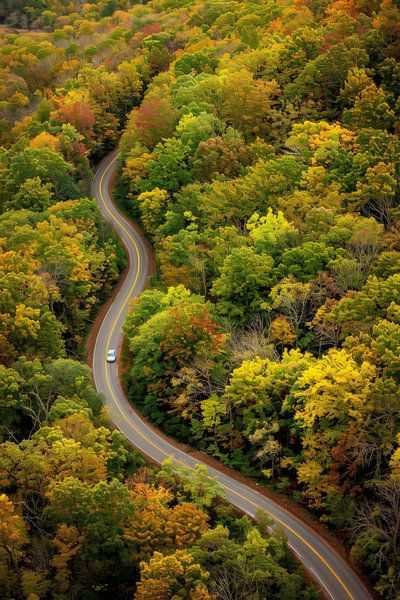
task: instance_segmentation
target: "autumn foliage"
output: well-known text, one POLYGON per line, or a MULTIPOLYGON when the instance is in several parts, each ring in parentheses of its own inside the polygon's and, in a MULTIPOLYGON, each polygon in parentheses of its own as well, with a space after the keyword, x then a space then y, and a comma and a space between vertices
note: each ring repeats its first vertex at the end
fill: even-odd
POLYGON ((18 598, 145 598, 201 600, 232 598, 313 599, 316 593, 305 584, 282 539, 236 516, 204 470, 179 474, 169 462, 160 470, 147 468, 108 421, 84 361, 87 330, 125 265, 123 250, 90 196, 94 165, 118 145, 121 152, 114 199, 142 226, 154 245, 158 264, 151 288, 134 301, 125 325, 127 370, 125 378, 130 400, 164 431, 291 497, 340 535, 381 596, 393 600, 400 594, 399 536, 400 204, 399 6, 392 0, 209 2, 104 0, 81 2, 3 0, 0 13, 0 596, 18 598))

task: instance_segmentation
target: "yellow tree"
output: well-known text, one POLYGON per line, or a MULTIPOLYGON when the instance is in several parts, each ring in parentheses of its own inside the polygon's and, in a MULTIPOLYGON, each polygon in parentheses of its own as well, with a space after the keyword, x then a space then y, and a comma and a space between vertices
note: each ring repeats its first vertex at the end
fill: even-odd
POLYGON ((0 595, 4 594, 4 597, 10 597, 9 594, 15 592, 18 586, 18 579, 19 561, 23 554, 23 547, 28 541, 28 537, 22 516, 16 514, 14 506, 6 494, 0 494, 0 595))
POLYGON ((189 600, 206 583, 209 575, 194 559, 186 550, 176 550, 173 554, 165 556, 159 552, 155 552, 151 560, 147 563, 142 562, 140 568, 140 578, 134 598, 136 600, 169 600, 172 598, 180 598, 189 600))
POLYGON ((393 453, 391 457, 390 463, 391 471, 391 475, 393 479, 399 479, 400 481, 400 432, 397 436, 397 446, 393 453))
POLYGON ((45 131, 43 131, 36 136, 36 137, 31 140, 30 145, 31 148, 48 148, 54 151, 58 151, 60 144, 59 139, 55 136, 45 131))
POLYGON ((396 196, 398 192, 398 185, 395 164, 380 162, 372 167, 368 168, 363 181, 358 183, 356 192, 353 195, 357 208, 362 209, 365 213, 370 214, 376 218, 387 227, 391 225, 393 209, 396 205, 396 196))
POLYGON ((11 442, 6 442, 0 445, 1 466, 0 475, 4 485, 11 486, 18 485, 20 493, 23 495, 35 492, 43 494, 48 486, 73 475, 89 484, 93 484, 105 479, 107 475, 107 459, 106 452, 98 444, 96 448, 83 446, 80 442, 64 437, 59 427, 43 427, 28 440, 24 440, 18 445, 11 442))
POLYGON ((306 486, 305 495, 314 506, 322 506, 326 495, 339 493, 337 482, 329 475, 335 453, 347 454, 336 458, 337 462, 345 463, 352 450, 356 438, 361 436, 368 425, 373 409, 371 394, 373 381, 376 374, 376 367, 365 361, 359 366, 347 350, 331 349, 323 358, 308 367, 299 378, 295 387, 295 397, 298 401, 294 419, 303 433, 304 459, 298 468, 298 480, 306 486))
POLYGON ((190 546, 204 533, 208 530, 208 515, 194 504, 186 502, 177 505, 171 509, 169 516, 169 526, 172 533, 176 548, 186 548, 190 546))
POLYGON ((57 529, 53 542, 56 552, 50 562, 50 564, 55 570, 54 581, 59 592, 63 594, 67 592, 70 588, 72 575, 71 570, 71 561, 81 548, 84 537, 80 535, 78 529, 73 525, 69 526, 65 524, 60 524, 57 529))
POLYGON ((221 117, 236 129, 240 131, 248 138, 254 134, 263 137, 267 135, 273 138, 280 133, 274 130, 280 122, 278 114, 274 107, 280 91, 279 85, 274 81, 255 80, 249 71, 243 69, 225 77, 223 81, 222 94, 223 100, 221 108, 221 117))
POLYGON ((281 315, 277 315, 271 323, 269 331, 269 336, 272 341, 277 345, 281 347, 286 347, 291 345, 297 340, 297 336, 292 325, 287 318, 281 315))
POLYGON ((170 207, 169 195, 167 191, 156 187, 150 191, 141 193, 137 198, 139 206, 143 225, 148 233, 155 235, 158 228, 162 223, 166 212, 170 207))
POLYGON ((125 531, 123 536, 129 548, 130 553, 134 560, 138 563, 142 560, 148 560, 152 555, 155 550, 167 551, 173 544, 173 534, 169 525, 169 511, 168 504, 172 498, 171 494, 162 486, 158 488, 146 483, 138 483, 132 488, 132 493, 135 503, 136 510, 135 517, 125 531))

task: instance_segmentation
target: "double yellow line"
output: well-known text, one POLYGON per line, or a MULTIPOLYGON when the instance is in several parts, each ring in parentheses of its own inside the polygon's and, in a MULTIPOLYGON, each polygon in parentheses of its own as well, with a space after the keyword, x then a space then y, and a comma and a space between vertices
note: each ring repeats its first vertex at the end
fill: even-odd
MULTIPOLYGON (((109 163, 102 173, 99 183, 99 194, 104 207, 110 216, 111 220, 118 224, 132 244, 135 250, 137 257, 137 271, 134 280, 126 297, 110 330, 107 341, 107 351, 109 347, 111 338, 115 330, 116 324, 120 317, 128 302, 133 295, 141 270, 141 262, 140 253, 136 241, 124 225, 110 210, 105 200, 103 193, 103 181, 108 172, 119 156, 117 154, 109 163)), ((301 541, 322 563, 336 579, 348 596, 350 600, 356 600, 344 582, 322 555, 302 536, 278 517, 271 517, 278 523, 301 541)), ((139 436, 160 453, 164 455, 167 459, 171 456, 158 446, 141 431, 128 419, 119 402, 110 383, 106 358, 104 358, 104 367, 106 375, 106 380, 109 393, 124 419, 135 432, 139 436)), ((254 507, 255 509, 262 510, 259 505, 240 493, 220 482, 225 489, 243 500, 254 507)), ((185 463, 179 459, 174 458, 174 460, 187 467, 185 463)))

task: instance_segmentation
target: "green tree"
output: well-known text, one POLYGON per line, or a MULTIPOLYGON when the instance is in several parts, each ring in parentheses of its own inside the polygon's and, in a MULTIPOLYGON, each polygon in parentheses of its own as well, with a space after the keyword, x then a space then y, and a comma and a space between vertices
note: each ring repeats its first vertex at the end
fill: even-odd
POLYGON ((341 250, 337 251, 333 248, 318 242, 305 242, 304 244, 284 251, 281 258, 281 262, 278 268, 284 274, 293 276, 300 280, 306 281, 312 278, 320 271, 325 271, 329 265, 341 254, 341 250))
POLYGON ((285 542, 277 537, 269 536, 266 531, 262 533, 250 525, 247 529, 242 542, 238 543, 229 537, 229 531, 219 524, 216 528, 204 534, 193 551, 194 556, 210 574, 210 589, 220 595, 226 590, 238 597, 263 597, 278 598, 284 596, 289 599, 308 598, 308 590, 303 589, 301 577, 296 574, 290 574, 283 565, 285 561, 285 542))
POLYGON ((179 397, 183 389, 179 379, 181 372, 196 365, 207 365, 207 371, 212 372, 223 353, 225 338, 220 326, 214 319, 207 304, 185 300, 174 306, 163 310, 155 314, 146 322, 139 326, 136 335, 129 340, 130 350, 135 358, 133 367, 130 373, 131 383, 131 394, 138 402, 143 403, 145 412, 161 422, 165 420, 176 434, 182 434, 181 423, 174 417, 166 420, 166 415, 159 409, 164 405, 172 407, 176 401, 181 405, 184 397, 179 397))
POLYGON ((147 178, 141 185, 144 191, 156 188, 164 189, 171 193, 178 191, 181 186, 188 184, 191 180, 191 175, 186 162, 187 155, 186 150, 181 140, 171 138, 162 143, 157 144, 154 150, 154 157, 149 159, 146 164, 147 178))
POLYGON ((58 153, 46 148, 27 148, 17 154, 11 159, 10 166, 11 173, 10 184, 10 191, 17 192, 24 183, 29 179, 33 179, 39 177, 43 184, 51 184, 54 190, 55 195, 58 199, 75 198, 78 196, 79 192, 73 178, 73 167, 63 159, 58 153))
POLYGON ((181 56, 175 61, 174 68, 175 75, 178 77, 182 75, 189 75, 198 74, 202 72, 212 73, 215 69, 218 63, 217 59, 214 57, 213 53, 205 49, 197 52, 186 53, 181 56))
POLYGON ((17 409, 20 403, 21 385, 23 381, 21 377, 17 371, 11 368, 7 368, 3 365, 0 364, 0 399, 1 413, 0 430, 2 433, 9 428, 11 424, 19 418, 17 409))
POLYGON ((361 129, 371 127, 384 130, 390 128, 394 121, 395 115, 388 102, 388 96, 382 88, 377 87, 374 82, 362 89, 355 99, 353 108, 344 111, 343 118, 344 123, 348 124, 352 127, 361 129))
POLYGON ((40 212, 48 208, 53 203, 52 183, 42 184, 40 177, 35 177, 30 179, 26 179, 24 183, 20 187, 15 197, 10 206, 17 209, 24 208, 40 212))
POLYGON ((296 232, 295 228, 288 222, 280 210, 276 215, 270 207, 265 216, 261 216, 257 213, 251 216, 247 223, 247 228, 251 239, 257 252, 269 254, 275 256, 276 253, 280 253, 294 236, 296 232))
POLYGON ((191 501, 201 508, 206 509, 216 505, 226 498, 226 494, 222 485, 215 479, 209 475, 207 467, 199 464, 194 468, 187 467, 167 459, 162 464, 161 468, 156 475, 156 480, 161 485, 169 489, 184 501, 191 501))
POLYGON ((393 209, 397 204, 396 198, 398 187, 397 177, 394 164, 387 164, 380 162, 369 168, 365 175, 364 181, 358 183, 354 197, 357 207, 362 208, 364 212, 373 216, 387 227, 391 225, 393 209))
POLYGON ((202 112, 198 115, 194 115, 191 113, 184 114, 180 120, 176 128, 176 134, 185 146, 189 148, 190 152, 194 152, 200 143, 214 137, 225 130, 225 126, 224 122, 218 119, 213 115, 206 112, 202 112))
POLYGON ((398 274, 393 274, 385 280, 379 279, 375 276, 370 276, 361 290, 357 292, 350 292, 339 301, 332 309, 326 318, 328 322, 342 327, 342 333, 343 337, 352 333, 356 333, 362 331, 370 331, 375 322, 380 318, 384 318, 388 313, 391 307, 395 305, 398 300, 400 282, 400 278, 398 274))
POLYGON ((222 267, 220 277, 214 281, 211 292, 214 296, 220 299, 219 307, 222 312, 234 317, 248 316, 249 312, 256 312, 260 310, 268 310, 269 306, 267 299, 270 290, 274 283, 274 276, 273 271, 274 261, 271 256, 256 254, 252 248, 235 248, 225 260, 222 267))
POLYGON ((58 526, 64 524, 69 527, 76 526, 84 537, 84 544, 82 550, 86 559, 89 561, 104 558, 114 561, 123 559, 125 545, 123 539, 124 530, 128 527, 134 516, 134 505, 128 489, 120 482, 115 479, 108 483, 103 481, 91 486, 71 476, 52 486, 48 493, 49 499, 49 505, 46 511, 51 522, 58 526))

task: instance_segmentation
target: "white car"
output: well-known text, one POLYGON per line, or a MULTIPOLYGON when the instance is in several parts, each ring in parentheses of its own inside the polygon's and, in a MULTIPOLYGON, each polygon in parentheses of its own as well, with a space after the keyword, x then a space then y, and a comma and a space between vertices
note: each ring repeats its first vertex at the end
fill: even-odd
POLYGON ((114 349, 109 349, 107 355, 107 362, 110 363, 114 363, 116 360, 116 350, 114 349))

